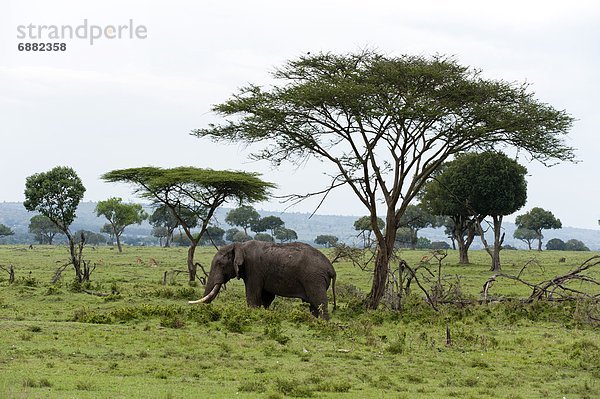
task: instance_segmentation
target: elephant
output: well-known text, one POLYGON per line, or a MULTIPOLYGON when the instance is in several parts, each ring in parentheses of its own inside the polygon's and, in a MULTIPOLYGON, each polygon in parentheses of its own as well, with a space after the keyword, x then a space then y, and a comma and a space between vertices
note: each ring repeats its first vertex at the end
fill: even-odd
POLYGON ((252 240, 242 243, 233 243, 220 248, 212 260, 211 268, 205 288, 204 298, 194 301, 189 301, 190 304, 209 303, 215 299, 222 285, 234 278, 243 279, 245 287, 247 306, 268 308, 276 296, 299 298, 310 304, 310 311, 315 316, 329 320, 327 291, 331 283, 335 310, 336 306, 335 293, 336 272, 330 261, 321 252, 307 244, 301 243, 291 243, 279 244, 252 240))

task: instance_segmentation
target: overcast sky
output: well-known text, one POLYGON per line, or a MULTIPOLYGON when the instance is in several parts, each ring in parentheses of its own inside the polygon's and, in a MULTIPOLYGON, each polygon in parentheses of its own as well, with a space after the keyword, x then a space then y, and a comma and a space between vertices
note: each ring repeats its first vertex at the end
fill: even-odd
MULTIPOLYGON (((567 226, 598 228, 600 188, 600 147, 597 136, 600 83, 600 3, 596 1, 323 1, 131 1, 115 0, 85 1, 9 0, 0 2, 0 201, 22 201, 26 176, 64 164, 76 169, 87 189, 85 200, 98 201, 115 195, 134 201, 130 186, 101 183, 98 176, 113 169, 151 165, 169 167, 184 165, 262 172, 265 179, 279 184, 278 195, 320 190, 327 182, 317 161, 297 170, 288 164, 275 171, 266 163, 247 162, 247 148, 217 144, 189 136, 190 131, 219 119, 210 112, 211 105, 226 100, 236 89, 248 83, 267 84, 271 81, 269 71, 291 58, 320 51, 351 52, 370 47, 390 55, 413 54, 421 55, 452 54, 460 63, 481 69, 487 78, 530 83, 538 99, 568 112, 577 119, 567 143, 577 149, 578 164, 563 164, 548 169, 538 164, 524 164, 528 169, 528 203, 518 214, 538 205, 553 212, 567 226), (29 41, 17 38, 19 25, 82 25, 85 18, 91 26, 143 25, 147 30, 146 38, 99 39, 92 45, 85 39, 52 40, 67 43, 66 52, 19 52, 17 43, 29 41)), ((331 195, 318 212, 324 214, 363 215, 364 208, 348 191, 331 195)), ((258 204, 257 209, 283 210, 285 206, 276 202, 258 204)), ((307 202, 289 210, 299 212, 312 211, 316 202, 307 202)))

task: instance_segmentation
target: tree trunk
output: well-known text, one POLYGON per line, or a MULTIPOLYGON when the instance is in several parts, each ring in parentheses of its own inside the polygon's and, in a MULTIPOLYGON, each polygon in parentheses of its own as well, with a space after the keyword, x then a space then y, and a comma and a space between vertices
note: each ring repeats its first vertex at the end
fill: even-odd
POLYGON ((536 231, 538 235, 538 251, 542 251, 542 240, 543 236, 542 235, 541 230, 537 231, 536 231))
POLYGON ((75 270, 76 278, 79 283, 82 283, 84 280, 76 250, 76 245, 74 239, 71 234, 67 231, 64 232, 68 240, 71 260, 75 270))
POLYGON ((504 234, 501 234, 502 221, 503 217, 502 215, 493 215, 494 229, 494 245, 492 249, 492 264, 491 271, 497 272, 501 270, 500 256, 500 252, 504 238, 504 234))
POLYGON ((191 242, 190 246, 188 250, 188 254, 187 263, 189 275, 189 281, 191 282, 195 281, 197 268, 194 262, 194 256, 197 245, 199 240, 191 240, 191 242))
POLYGON ((376 309, 379 305, 387 286, 389 271, 389 264, 394 248, 396 236, 396 222, 395 215, 392 210, 392 213, 388 215, 386 222, 387 229, 385 231, 385 235, 376 237, 381 237, 378 241, 377 246, 372 287, 370 292, 366 299, 365 304, 368 309, 376 309))
MULTIPOLYGON (((119 253, 122 253, 122 249, 120 241, 120 234, 117 230, 115 225, 112 225, 115 238, 116 238, 117 244, 118 249, 119 253)), ((122 229, 121 232, 123 231, 122 229)))
POLYGON ((119 253, 122 253, 122 249, 120 241, 120 237, 121 236, 117 235, 116 236, 117 245, 119 253))
POLYGON ((494 240, 493 247, 490 247, 485 237, 484 232, 481 226, 481 222, 477 222, 476 225, 482 241, 486 250, 490 256, 492 260, 491 271, 497 272, 501 270, 500 255, 501 246, 504 240, 504 234, 501 234, 501 230, 503 215, 492 215, 493 220, 494 240))
POLYGON ((457 236, 456 241, 458 245, 459 257, 459 264, 464 265, 466 265, 470 263, 468 255, 468 247, 465 242, 464 237, 458 237, 457 236))

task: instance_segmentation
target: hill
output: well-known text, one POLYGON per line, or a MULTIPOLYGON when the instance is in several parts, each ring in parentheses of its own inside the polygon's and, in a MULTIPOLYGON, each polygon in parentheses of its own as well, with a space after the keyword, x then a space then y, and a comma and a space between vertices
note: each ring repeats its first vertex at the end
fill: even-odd
MULTIPOLYGON (((269 216, 278 216, 284 221, 287 227, 293 229, 297 232, 299 240, 312 243, 317 235, 330 234, 337 236, 342 242, 349 244, 358 244, 360 240, 353 226, 354 221, 360 216, 322 215, 315 214, 311 218, 309 213, 281 212, 276 212, 265 210, 258 210, 262 217, 269 216)), ((33 237, 28 233, 29 220, 34 214, 24 209, 22 203, 10 202, 2 202, 0 206, 0 223, 7 225, 15 231, 15 235, 1 239, 5 243, 29 243, 33 241, 33 237)), ((576 239, 583 241, 591 250, 600 250, 600 230, 566 227, 559 230, 546 231, 544 242, 553 238, 558 238, 563 240, 576 239)), ((105 223, 105 219, 96 217, 94 210, 96 202, 85 202, 80 204, 73 227, 73 231, 81 229, 98 232, 105 223)), ((125 241, 153 244, 154 240, 151 236, 151 225, 147 222, 127 227, 123 237, 125 241)), ((441 228, 428 228, 420 231, 419 236, 425 237, 433 241, 449 241, 441 228)), ((512 234, 516 228, 514 224, 508 222, 503 224, 506 235, 505 243, 518 248, 527 248, 522 242, 514 239, 512 234)), ((225 216, 230 208, 219 208, 215 216, 215 224, 225 229, 232 228, 225 221, 225 216)), ((481 248, 480 242, 476 240, 473 245, 474 249, 481 248)), ((146 210, 151 213, 152 207, 145 206, 146 210)))

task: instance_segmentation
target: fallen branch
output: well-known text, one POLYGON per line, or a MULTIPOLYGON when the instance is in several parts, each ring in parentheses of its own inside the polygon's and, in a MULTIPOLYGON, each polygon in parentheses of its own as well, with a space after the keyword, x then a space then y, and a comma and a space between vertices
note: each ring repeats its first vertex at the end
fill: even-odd
POLYGON ((489 291, 495 281, 500 277, 516 281, 528 286, 532 289, 532 293, 524 302, 530 303, 537 300, 542 300, 563 301, 584 298, 596 301, 600 300, 600 293, 596 294, 591 294, 582 290, 567 286, 567 284, 578 281, 582 283, 588 283, 593 285, 600 286, 600 282, 591 276, 583 274, 582 273, 600 264, 600 255, 596 255, 586 261, 579 267, 563 275, 536 284, 526 281, 520 277, 524 269, 531 261, 527 263, 521 271, 518 276, 509 275, 504 273, 494 274, 484 283, 482 292, 483 294, 484 302, 488 302, 489 291))

